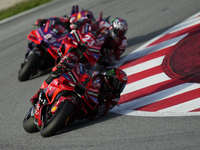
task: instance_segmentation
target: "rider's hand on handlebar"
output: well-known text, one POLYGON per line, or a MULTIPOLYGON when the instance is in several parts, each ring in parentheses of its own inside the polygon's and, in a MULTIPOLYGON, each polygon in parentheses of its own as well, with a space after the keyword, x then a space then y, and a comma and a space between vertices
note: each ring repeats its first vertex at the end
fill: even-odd
POLYGON ((108 48, 104 48, 103 50, 102 48, 102 52, 103 56, 106 56, 110 54, 110 50, 108 48))
POLYGON ((62 69, 65 73, 67 70, 67 72, 72 70, 74 66, 74 64, 72 63, 67 63, 67 64, 63 62, 62 61, 59 65, 58 63, 58 68, 62 69))
POLYGON ((79 28, 80 27, 80 23, 79 22, 75 22, 70 25, 70 29, 74 30, 75 28, 75 30, 79 28))

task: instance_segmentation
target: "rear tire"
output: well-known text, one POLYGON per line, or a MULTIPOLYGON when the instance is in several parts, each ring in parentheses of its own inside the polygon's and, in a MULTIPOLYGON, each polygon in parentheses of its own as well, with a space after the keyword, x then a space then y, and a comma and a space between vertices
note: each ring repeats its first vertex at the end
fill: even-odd
MULTIPOLYGON (((58 112, 52 116, 51 120, 46 126, 41 129, 43 130, 40 130, 40 134, 44 137, 48 137, 54 135, 57 130, 58 132, 58 130, 60 127, 72 113, 75 107, 74 104, 73 104, 69 101, 65 101, 64 103, 58 112)), ((45 125, 45 122, 44 123, 45 125)))
POLYGON ((39 61, 40 63, 41 59, 37 54, 33 53, 28 57, 28 59, 22 67, 20 71, 19 70, 18 79, 20 81, 25 81, 29 79, 31 74, 31 72, 33 69, 38 63, 39 61))

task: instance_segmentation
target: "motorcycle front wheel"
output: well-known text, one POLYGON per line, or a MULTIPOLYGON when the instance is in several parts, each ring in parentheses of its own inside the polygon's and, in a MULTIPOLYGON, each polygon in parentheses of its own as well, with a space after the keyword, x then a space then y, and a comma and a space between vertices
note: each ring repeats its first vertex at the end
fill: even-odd
POLYGON ((41 59, 37 54, 33 53, 31 54, 30 54, 28 58, 27 58, 18 74, 18 80, 21 81, 25 81, 29 79, 31 74, 31 71, 33 71, 35 67, 35 65, 36 67, 38 63, 41 62, 41 59))
POLYGON ((51 114, 50 110, 49 109, 48 116, 44 121, 44 125, 40 131, 40 134, 44 137, 48 137, 54 135, 58 129, 59 129, 62 124, 63 126, 63 124, 72 113, 75 107, 74 104, 73 104, 69 101, 65 101, 64 103, 55 114, 51 114))
POLYGON ((30 110, 24 118, 23 123, 23 127, 26 132, 31 133, 38 132, 39 130, 34 122, 34 118, 35 117, 31 116, 31 110, 33 109, 30 109, 30 110))

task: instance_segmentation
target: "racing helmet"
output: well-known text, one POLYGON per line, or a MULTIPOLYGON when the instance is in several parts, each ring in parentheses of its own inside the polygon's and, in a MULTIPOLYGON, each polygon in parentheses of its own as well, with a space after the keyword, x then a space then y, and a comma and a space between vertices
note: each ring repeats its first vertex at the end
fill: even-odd
POLYGON ((118 18, 114 18, 111 22, 111 25, 109 31, 110 31, 110 35, 113 39, 122 38, 124 36, 125 36, 126 33, 128 29, 128 25, 126 21, 126 20, 116 17, 118 18))
POLYGON ((126 73, 122 70, 118 68, 112 67, 108 67, 106 68, 105 79, 105 83, 111 92, 116 94, 120 94, 124 89, 127 83, 127 77, 126 73))
POLYGON ((94 17, 92 12, 87 10, 84 10, 80 11, 77 15, 77 19, 76 17, 77 20, 75 21, 77 21, 83 18, 87 18, 91 20, 94 20, 94 17))

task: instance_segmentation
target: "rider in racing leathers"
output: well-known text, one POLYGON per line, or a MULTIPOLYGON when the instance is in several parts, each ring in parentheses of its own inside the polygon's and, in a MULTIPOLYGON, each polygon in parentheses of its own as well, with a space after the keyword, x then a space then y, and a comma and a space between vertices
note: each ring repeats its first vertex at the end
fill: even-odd
POLYGON ((126 21, 126 20, 117 17, 111 21, 109 31, 110 31, 107 38, 106 39, 104 44, 102 47, 101 51, 100 64, 104 66, 105 67, 112 65, 113 65, 119 61, 120 57, 124 52, 126 48, 128 43, 127 44, 127 39, 125 36, 126 33, 128 29, 128 25, 126 21))
POLYGON ((105 75, 101 74, 99 74, 99 76, 101 80, 101 85, 98 98, 99 104, 96 111, 90 114, 85 118, 90 119, 96 118, 95 117, 96 115, 101 116, 105 115, 109 110, 110 110, 119 102, 121 93, 124 89, 127 83, 127 77, 126 73, 122 70, 118 68, 111 67, 107 67, 106 70, 105 75))

